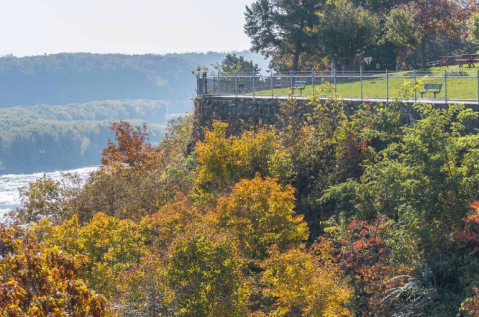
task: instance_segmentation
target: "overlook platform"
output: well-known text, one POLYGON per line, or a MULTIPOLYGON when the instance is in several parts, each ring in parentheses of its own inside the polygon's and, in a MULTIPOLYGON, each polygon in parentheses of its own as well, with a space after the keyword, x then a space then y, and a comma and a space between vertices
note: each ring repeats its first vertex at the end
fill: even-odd
POLYGON ((411 97, 405 103, 422 102, 437 104, 463 103, 470 105, 479 105, 479 70, 462 69, 456 69, 423 71, 381 72, 317 72, 313 70, 309 72, 270 72, 268 76, 242 73, 228 74, 221 73, 213 74, 204 73, 197 77, 197 87, 196 92, 198 96, 214 96, 228 98, 251 98, 255 99, 272 98, 286 99, 293 94, 295 98, 301 99, 317 95, 330 95, 324 91, 334 92, 344 100, 350 102, 388 102, 406 94, 411 97), (428 90, 428 87, 436 87, 436 90, 428 90))

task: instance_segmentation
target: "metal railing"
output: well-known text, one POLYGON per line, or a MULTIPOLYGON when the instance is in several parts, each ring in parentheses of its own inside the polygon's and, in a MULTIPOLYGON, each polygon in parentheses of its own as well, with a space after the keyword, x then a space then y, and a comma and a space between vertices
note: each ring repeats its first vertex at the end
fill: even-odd
POLYGON ((388 71, 380 72, 346 71, 319 72, 314 70, 307 72, 270 72, 266 75, 247 73, 219 73, 197 76, 197 95, 201 96, 250 97, 257 98, 272 97, 285 97, 294 95, 296 97, 308 97, 319 93, 318 87, 323 83, 328 82, 341 98, 357 100, 369 100, 388 101, 400 97, 404 98, 404 88, 407 83, 419 83, 407 99, 411 101, 421 101, 447 103, 463 102, 479 104, 479 69, 457 68, 448 70, 392 72, 388 71), (430 83, 441 84, 440 92, 435 94, 431 91, 425 91, 423 83, 430 83), (299 89, 295 83, 299 81, 306 84, 304 89, 299 89))

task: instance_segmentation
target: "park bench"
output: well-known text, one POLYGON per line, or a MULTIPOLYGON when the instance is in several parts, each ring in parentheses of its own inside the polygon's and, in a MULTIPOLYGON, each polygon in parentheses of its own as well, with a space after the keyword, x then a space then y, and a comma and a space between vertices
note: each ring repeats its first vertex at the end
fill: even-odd
POLYGON ((436 98, 437 94, 441 92, 442 84, 438 83, 425 83, 424 86, 424 90, 420 91, 421 95, 421 99, 422 98, 425 93, 432 93, 434 94, 434 98, 436 98))
POLYGON ((293 85, 292 89, 292 93, 294 96, 294 90, 296 89, 300 91, 300 95, 302 95, 302 90, 304 90, 306 85, 306 81, 302 81, 296 80, 293 85))

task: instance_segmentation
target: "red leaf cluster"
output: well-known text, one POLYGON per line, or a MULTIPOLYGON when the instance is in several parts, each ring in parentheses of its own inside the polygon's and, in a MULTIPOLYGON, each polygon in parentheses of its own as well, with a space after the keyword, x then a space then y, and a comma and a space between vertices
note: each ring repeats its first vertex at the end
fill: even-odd
POLYGON ((479 243, 479 202, 477 201, 470 204, 471 208, 472 214, 471 214, 462 219, 465 223, 464 229, 462 232, 458 232, 455 236, 457 239, 462 240, 470 241, 474 242, 479 243))

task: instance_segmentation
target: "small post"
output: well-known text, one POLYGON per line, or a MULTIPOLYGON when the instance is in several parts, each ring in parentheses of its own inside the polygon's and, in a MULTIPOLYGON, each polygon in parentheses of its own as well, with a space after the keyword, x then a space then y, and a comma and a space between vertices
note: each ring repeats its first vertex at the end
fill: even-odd
POLYGON ((212 94, 214 95, 216 91, 216 77, 213 73, 213 90, 212 94))
POLYGON ((237 70, 235 70, 235 93, 237 99, 238 96, 237 81, 237 70))
POLYGON ((386 68, 386 94, 387 104, 389 101, 389 78, 388 71, 386 68))
POLYGON ((360 93, 361 101, 363 101, 363 77, 362 68, 360 68, 360 93))
POLYGON ((207 73, 205 70, 203 73, 203 98, 207 93, 207 73))
POLYGON ((218 96, 222 95, 221 94, 221 88, 220 90, 221 84, 221 80, 220 73, 219 70, 217 74, 218 78, 218 96))
POLYGON ((479 103, 479 69, 477 70, 476 71, 477 85, 478 101, 478 105, 479 103))
POLYGON ((253 78, 252 76, 253 80, 253 100, 255 97, 255 72, 253 69, 253 78))
POLYGON ((196 75, 197 83, 196 94, 199 95, 200 93, 200 89, 199 78, 198 74, 196 75))
POLYGON ((413 72, 414 76, 414 102, 417 102, 417 96, 416 81, 416 72, 415 68, 413 72))
POLYGON ((273 73, 273 69, 271 69, 271 98, 274 98, 274 82, 273 73))
POLYGON ((334 92, 337 93, 337 80, 336 73, 336 69, 334 69, 334 92))
POLYGON ((315 74, 315 70, 313 67, 312 72, 312 92, 314 96, 314 88, 315 74))
POLYGON ((291 68, 290 73, 290 87, 292 96, 294 94, 293 87, 293 76, 292 74, 293 72, 291 68))
POLYGON ((444 70, 444 74, 445 86, 445 102, 447 105, 448 101, 447 88, 447 72, 448 71, 444 70))

